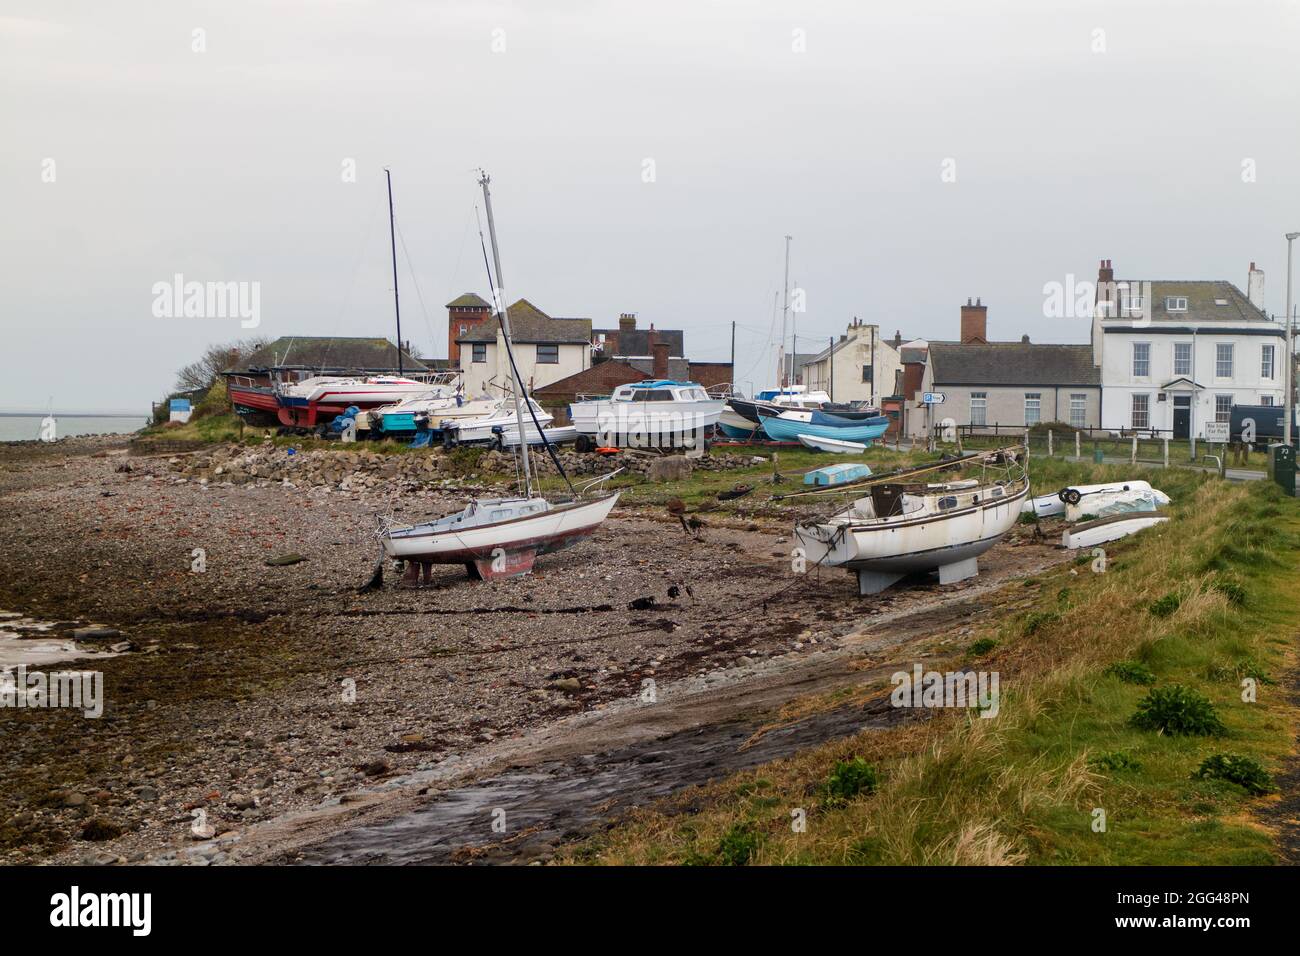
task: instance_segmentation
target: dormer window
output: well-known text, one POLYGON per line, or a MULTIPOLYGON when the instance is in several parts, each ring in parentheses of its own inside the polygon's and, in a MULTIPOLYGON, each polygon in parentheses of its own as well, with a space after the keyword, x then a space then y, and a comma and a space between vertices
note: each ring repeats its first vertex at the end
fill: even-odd
POLYGON ((1165 307, 1167 312, 1187 312, 1187 297, 1178 297, 1170 296, 1165 298, 1165 307))

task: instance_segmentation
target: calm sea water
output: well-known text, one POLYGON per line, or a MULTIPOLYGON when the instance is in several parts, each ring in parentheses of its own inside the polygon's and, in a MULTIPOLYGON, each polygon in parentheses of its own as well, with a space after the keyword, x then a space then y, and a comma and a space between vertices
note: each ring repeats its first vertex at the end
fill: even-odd
MULTIPOLYGON (((146 416, 130 417, 88 417, 62 416, 55 414, 55 433, 57 438, 101 434, 127 434, 142 428, 146 423, 146 416)), ((0 441, 12 441, 35 440, 40 436, 41 423, 45 415, 0 415, 0 441)))

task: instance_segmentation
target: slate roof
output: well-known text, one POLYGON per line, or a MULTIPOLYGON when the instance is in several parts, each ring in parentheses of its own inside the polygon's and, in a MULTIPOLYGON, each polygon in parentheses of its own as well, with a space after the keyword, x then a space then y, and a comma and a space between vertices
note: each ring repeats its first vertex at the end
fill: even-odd
MULTIPOLYGON (((1252 304, 1247 295, 1230 282, 1222 280, 1116 280, 1129 282, 1131 287, 1145 281, 1151 282, 1151 304, 1150 317, 1152 321, 1181 322, 1185 323, 1226 322, 1230 323, 1268 321, 1270 317, 1252 304), (1166 309, 1167 297, 1186 297, 1188 306, 1186 312, 1171 312, 1166 309), (1219 305, 1217 300, 1222 300, 1225 304, 1219 305)), ((1113 317, 1122 320, 1123 316, 1113 317)))
POLYGON ((456 308, 460 307, 484 309, 491 309, 491 304, 476 294, 468 291, 445 305, 446 308, 456 308))
MULTIPOLYGON (((592 321, 588 318, 552 318, 524 298, 508 306, 513 341, 518 343, 541 344, 575 344, 586 345, 590 342, 592 321)), ((469 330, 455 339, 459 343, 491 343, 496 341, 498 328, 496 322, 489 322, 469 330)))
POLYGON ((929 354, 935 389, 948 385, 988 385, 992 386, 1055 385, 1100 386, 1100 370, 1092 363, 1092 349, 1090 345, 1016 343, 964 344, 930 343, 929 354))
MULTIPOLYGON (((651 330, 645 329, 623 331, 615 330, 594 330, 597 334, 602 331, 608 335, 612 333, 617 337, 617 348, 611 352, 607 345, 606 350, 613 357, 644 356, 653 356, 651 342, 651 330)), ((656 330, 652 332, 658 344, 668 344, 670 356, 682 356, 684 352, 684 330, 656 330)))
MULTIPOLYGON (((242 370, 253 370, 277 367, 295 367, 344 371, 396 371, 398 362, 396 345, 385 338, 282 336, 248 357, 242 370)), ((427 367, 407 352, 402 352, 402 365, 404 370, 416 372, 427 367)))

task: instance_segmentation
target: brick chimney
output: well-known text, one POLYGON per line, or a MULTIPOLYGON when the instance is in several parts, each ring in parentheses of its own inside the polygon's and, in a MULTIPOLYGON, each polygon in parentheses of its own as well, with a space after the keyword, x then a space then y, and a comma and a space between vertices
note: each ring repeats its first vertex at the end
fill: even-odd
POLYGON ((893 339, 893 345, 896 350, 900 349, 902 344, 901 330, 896 330, 895 335, 893 339))
POLYGON ((669 342, 660 342, 652 326, 650 332, 651 347, 653 359, 652 374, 655 379, 668 379, 670 346, 669 342))
POLYGON ((1255 263, 1251 261, 1248 272, 1248 297, 1251 303, 1258 309, 1263 311, 1265 307, 1264 290, 1264 283, 1265 275, 1263 271, 1258 269, 1255 263))
POLYGON ((636 317, 634 313, 622 313, 619 318, 619 331, 624 332, 635 331, 636 327, 636 317))
POLYGON ((1098 276, 1098 284, 1114 282, 1114 272, 1112 266, 1112 261, 1107 259, 1100 260, 1098 276))
POLYGON ((962 344, 987 342, 987 307, 983 306, 980 300, 976 299, 973 305, 968 297, 967 303, 961 307, 960 320, 960 339, 962 344))

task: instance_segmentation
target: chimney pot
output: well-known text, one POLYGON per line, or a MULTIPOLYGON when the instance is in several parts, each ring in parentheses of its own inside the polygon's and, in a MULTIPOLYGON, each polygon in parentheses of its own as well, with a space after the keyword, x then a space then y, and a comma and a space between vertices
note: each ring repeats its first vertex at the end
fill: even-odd
POLYGON ((1030 338, 1028 334, 1023 334, 1021 340, 1022 344, 1030 344, 1030 338))

